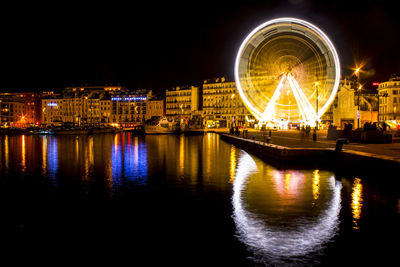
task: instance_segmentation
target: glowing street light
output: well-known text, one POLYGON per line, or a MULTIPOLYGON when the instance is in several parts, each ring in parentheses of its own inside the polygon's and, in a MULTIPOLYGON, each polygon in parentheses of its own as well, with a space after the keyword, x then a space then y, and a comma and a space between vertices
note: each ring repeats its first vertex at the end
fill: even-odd
POLYGON ((355 70, 354 74, 355 74, 357 78, 357 82, 358 86, 357 93, 358 98, 357 99, 357 128, 360 128, 360 95, 362 87, 362 85, 360 83, 360 79, 359 74, 361 70, 361 67, 357 67, 355 70))

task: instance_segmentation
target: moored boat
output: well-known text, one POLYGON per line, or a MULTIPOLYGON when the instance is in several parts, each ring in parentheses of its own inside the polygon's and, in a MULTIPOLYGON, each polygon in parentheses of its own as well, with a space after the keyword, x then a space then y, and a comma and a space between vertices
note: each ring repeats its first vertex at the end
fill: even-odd
POLYGON ((169 120, 165 117, 160 117, 162 118, 157 117, 159 118, 153 118, 145 122, 144 129, 146 134, 164 134, 175 133, 179 132, 180 127, 178 123, 174 121, 169 120))

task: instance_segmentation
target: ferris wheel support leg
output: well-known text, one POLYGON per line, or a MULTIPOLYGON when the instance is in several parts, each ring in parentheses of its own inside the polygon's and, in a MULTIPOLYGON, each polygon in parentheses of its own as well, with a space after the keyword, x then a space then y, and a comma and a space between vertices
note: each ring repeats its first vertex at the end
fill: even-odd
POLYGON ((302 116, 304 120, 311 124, 318 120, 318 117, 312 106, 305 95, 295 79, 290 75, 288 76, 289 82, 290 84, 295 96, 297 103, 298 101, 299 108, 303 116, 302 116))
POLYGON ((291 77, 290 76, 288 77, 289 83, 289 84, 293 92, 293 94, 297 103, 299 108, 300 114, 304 121, 307 121, 309 116, 306 112, 304 106, 304 104, 301 99, 299 94, 299 90, 296 87, 291 77))
POLYGON ((274 115, 275 115, 275 109, 276 101, 279 97, 281 88, 282 88, 285 80, 287 76, 286 75, 283 75, 273 95, 270 100, 261 117, 261 121, 267 122, 272 120, 274 115))

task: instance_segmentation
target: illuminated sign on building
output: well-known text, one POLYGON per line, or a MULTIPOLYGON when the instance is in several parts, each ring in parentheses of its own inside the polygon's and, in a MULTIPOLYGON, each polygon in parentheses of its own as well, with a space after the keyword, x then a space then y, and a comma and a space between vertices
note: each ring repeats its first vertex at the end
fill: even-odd
POLYGON ((112 97, 111 100, 114 101, 143 101, 147 100, 147 97, 139 96, 141 97, 112 97))
POLYGON ((58 104, 56 103, 47 103, 47 106, 54 107, 58 106, 58 104))

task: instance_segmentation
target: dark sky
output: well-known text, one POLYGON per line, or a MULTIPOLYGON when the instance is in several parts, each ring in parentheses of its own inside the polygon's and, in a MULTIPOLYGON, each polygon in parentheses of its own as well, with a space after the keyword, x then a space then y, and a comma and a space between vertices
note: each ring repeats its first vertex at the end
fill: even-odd
POLYGON ((133 1, 121 4, 116 1, 87 3, 70 1, 56 4, 17 4, 0 8, 1 35, 0 66, 0 91, 19 90, 45 90, 84 83, 91 84, 102 84, 108 82, 118 82, 130 88, 166 89, 177 85, 194 84, 209 78, 223 76, 232 77, 234 60, 241 42, 253 28, 266 21, 277 17, 290 16, 306 20, 318 26, 328 35, 338 50, 342 66, 342 73, 349 73, 356 62, 363 62, 365 71, 362 77, 365 82, 386 80, 393 73, 400 73, 400 19, 397 6, 385 1, 322 1, 300 0, 266 1, 218 1, 187 1, 183 4, 178 2, 166 1, 159 3, 155 1, 133 1))

